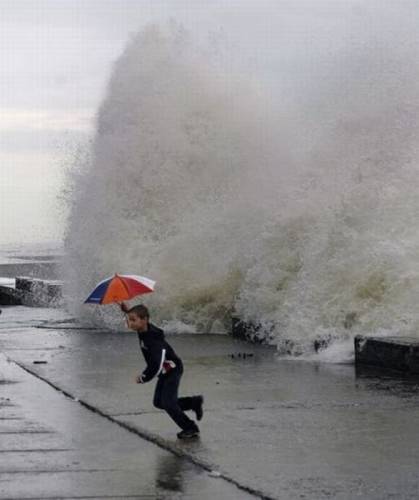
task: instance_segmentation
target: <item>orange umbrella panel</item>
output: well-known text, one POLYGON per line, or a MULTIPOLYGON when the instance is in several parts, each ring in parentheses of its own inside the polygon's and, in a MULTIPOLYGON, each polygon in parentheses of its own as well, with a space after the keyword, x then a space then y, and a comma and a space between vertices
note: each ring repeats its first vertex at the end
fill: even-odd
POLYGON ((135 275, 117 275, 100 282, 86 300, 85 303, 108 304, 128 300, 138 295, 153 292, 155 283, 154 281, 144 277, 135 275))
POLYGON ((106 304, 118 302, 129 299, 129 293, 127 288, 123 281, 117 276, 113 279, 112 279, 101 301, 101 304, 106 304))

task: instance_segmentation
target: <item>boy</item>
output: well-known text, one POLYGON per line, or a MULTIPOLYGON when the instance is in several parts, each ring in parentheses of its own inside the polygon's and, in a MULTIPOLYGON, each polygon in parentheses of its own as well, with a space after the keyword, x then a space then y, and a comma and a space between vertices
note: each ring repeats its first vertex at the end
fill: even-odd
POLYGON ((180 440, 199 436, 199 429, 195 422, 187 417, 184 411, 191 410, 195 412, 197 420, 201 420, 203 415, 203 395, 178 398, 178 389, 183 370, 183 365, 181 360, 164 338, 164 332, 149 322, 149 310, 143 305, 138 305, 128 309, 127 304, 121 303, 121 310, 127 314, 127 323, 129 328, 137 332, 141 349, 147 365, 142 374, 136 377, 136 383, 147 383, 157 375, 158 380, 155 390, 153 402, 155 407, 165 410, 169 415, 182 430, 176 435, 180 440))

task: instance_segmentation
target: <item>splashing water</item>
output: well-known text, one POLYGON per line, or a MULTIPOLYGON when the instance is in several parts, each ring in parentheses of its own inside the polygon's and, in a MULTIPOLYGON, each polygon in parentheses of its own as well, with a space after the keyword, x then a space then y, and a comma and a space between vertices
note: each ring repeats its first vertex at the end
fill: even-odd
POLYGON ((418 56, 416 47, 396 44, 397 33, 368 46, 361 41, 341 52, 327 81, 312 73, 304 95, 283 96, 283 113, 245 79, 204 56, 181 29, 149 27, 134 37, 115 65, 106 96, 98 113, 96 134, 88 155, 78 159, 72 174, 71 206, 66 239, 66 275, 68 301, 78 313, 117 328, 120 317, 109 308, 81 308, 77 305, 99 280, 116 272, 142 274, 158 281, 155 294, 145 297, 156 321, 163 321, 170 329, 221 332, 229 331, 232 314, 261 327, 259 335, 280 346, 292 339, 295 354, 312 349, 313 339, 322 338, 345 342, 356 333, 410 333, 418 327, 419 279, 419 239, 416 228, 419 205, 417 193, 418 165, 418 56))

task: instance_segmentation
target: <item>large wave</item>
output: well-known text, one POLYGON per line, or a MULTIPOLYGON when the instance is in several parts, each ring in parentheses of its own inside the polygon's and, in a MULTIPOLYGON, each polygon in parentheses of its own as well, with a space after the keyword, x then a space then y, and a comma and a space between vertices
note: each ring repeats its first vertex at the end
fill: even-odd
POLYGON ((310 349, 315 338, 348 339, 356 333, 417 332, 419 295, 418 176, 418 49, 399 42, 395 32, 381 40, 358 40, 316 72, 312 67, 308 82, 297 82, 293 94, 263 95, 260 88, 247 82, 245 76, 207 57, 180 27, 147 27, 132 39, 114 66, 106 96, 98 112, 96 133, 89 151, 74 162, 66 243, 66 275, 68 303, 83 315, 117 328, 120 319, 115 309, 78 306, 97 281, 116 272, 142 274, 157 280, 156 292, 143 300, 152 308, 153 318, 173 329, 187 329, 200 332, 227 332, 233 315, 260 327, 256 335, 280 346, 291 345, 295 353, 310 349))

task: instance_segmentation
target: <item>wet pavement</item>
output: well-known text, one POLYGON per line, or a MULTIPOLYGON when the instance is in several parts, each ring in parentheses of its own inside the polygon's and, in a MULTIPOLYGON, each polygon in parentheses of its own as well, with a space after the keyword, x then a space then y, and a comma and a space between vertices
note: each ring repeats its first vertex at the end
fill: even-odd
POLYGON ((68 499, 72 498, 123 499, 165 499, 202 498, 206 499, 223 498, 230 499, 255 498, 222 479, 211 477, 207 471, 128 432, 123 428, 92 412, 52 388, 46 383, 31 375, 12 362, 7 362, 5 356, 0 355, 0 499, 68 499))
POLYGON ((139 385, 134 383, 135 375, 143 366, 136 335, 128 332, 115 334, 99 331, 81 331, 49 311, 21 309, 22 314, 16 315, 16 308, 5 308, 0 319, 0 349, 13 363, 0 362, 0 378, 18 383, 0 383, 0 416, 4 425, 0 453, 0 498, 209 498, 348 499, 418 498, 419 493, 419 380, 364 371, 356 373, 353 365, 338 365, 280 359, 271 349, 248 345, 224 336, 208 335, 171 335, 169 340, 184 360, 185 370, 180 392, 185 395, 203 392, 206 401, 200 440, 184 443, 176 439, 177 428, 167 415, 151 406, 154 383, 139 385))

